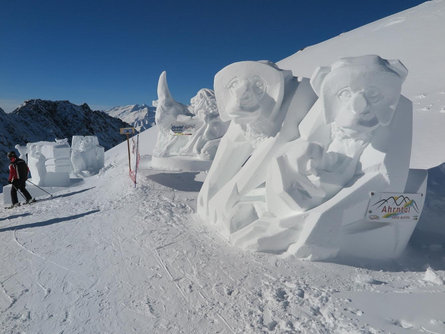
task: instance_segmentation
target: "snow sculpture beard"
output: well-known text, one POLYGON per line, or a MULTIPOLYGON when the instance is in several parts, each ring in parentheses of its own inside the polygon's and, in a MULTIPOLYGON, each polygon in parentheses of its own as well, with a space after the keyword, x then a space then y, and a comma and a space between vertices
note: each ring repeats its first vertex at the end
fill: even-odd
POLYGON ((246 61, 229 65, 221 71, 215 76, 215 92, 219 111, 222 120, 226 121, 231 120, 241 127, 247 140, 255 147, 257 142, 265 138, 275 135, 282 123, 276 121, 277 115, 283 101, 285 79, 288 73, 280 70, 270 63, 246 61))

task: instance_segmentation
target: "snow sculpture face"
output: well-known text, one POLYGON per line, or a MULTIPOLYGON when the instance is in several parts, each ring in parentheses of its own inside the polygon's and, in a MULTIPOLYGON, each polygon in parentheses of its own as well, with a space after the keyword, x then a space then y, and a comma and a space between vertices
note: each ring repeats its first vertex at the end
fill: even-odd
POLYGON ((197 95, 190 100, 191 104, 190 105, 190 112, 202 119, 205 119, 206 116, 212 114, 219 115, 218 110, 216 105, 215 94, 212 90, 204 88, 198 91, 197 95))
POLYGON ((262 119, 273 119, 281 105, 284 93, 284 80, 285 72, 281 71, 267 63, 248 61, 231 64, 216 74, 214 83, 216 98, 221 119, 224 121, 232 120, 237 123, 244 124, 262 119))
POLYGON ((401 86, 407 74, 406 68, 397 60, 385 60, 377 56, 361 56, 341 59, 329 67, 321 67, 316 70, 311 80, 312 87, 323 101, 326 123, 334 122, 341 128, 359 132, 369 132, 380 126, 386 126, 390 124, 401 93, 401 86))

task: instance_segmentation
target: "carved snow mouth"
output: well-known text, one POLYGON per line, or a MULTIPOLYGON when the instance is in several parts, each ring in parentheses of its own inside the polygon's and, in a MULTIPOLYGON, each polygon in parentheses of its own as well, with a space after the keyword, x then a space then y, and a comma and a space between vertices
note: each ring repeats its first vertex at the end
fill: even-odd
POLYGON ((241 110, 252 111, 253 111, 259 108, 258 102, 256 98, 249 94, 250 95, 244 96, 239 100, 239 106, 241 110))

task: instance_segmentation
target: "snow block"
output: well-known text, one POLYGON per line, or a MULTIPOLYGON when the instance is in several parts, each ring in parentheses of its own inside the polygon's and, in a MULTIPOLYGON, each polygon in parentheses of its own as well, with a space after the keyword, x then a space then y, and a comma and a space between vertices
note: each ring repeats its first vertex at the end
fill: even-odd
POLYGON ((97 174, 100 169, 104 167, 104 147, 100 146, 97 136, 72 136, 72 149, 70 158, 72 166, 73 172, 77 175, 90 175, 97 174))
POLYGON ((28 143, 26 151, 28 155, 28 164, 33 182, 34 183, 39 186, 49 186, 64 187, 69 186, 70 182, 69 175, 71 171, 71 164, 70 159, 71 149, 66 138, 62 140, 57 140, 54 142, 50 142, 44 141, 32 143, 28 143))

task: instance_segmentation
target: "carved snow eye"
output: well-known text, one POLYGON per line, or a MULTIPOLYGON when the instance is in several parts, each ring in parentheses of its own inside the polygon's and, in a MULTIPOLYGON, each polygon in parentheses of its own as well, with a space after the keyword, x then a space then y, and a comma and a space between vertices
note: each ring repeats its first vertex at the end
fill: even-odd
POLYGON ((337 96, 341 101, 345 101, 349 100, 352 96, 352 93, 349 87, 345 88, 344 88, 339 91, 338 90, 337 96))
POLYGON ((256 76, 255 76, 252 81, 252 88, 253 92, 257 95, 262 95, 265 91, 266 87, 264 82, 260 77, 256 76))
POLYGON ((236 77, 229 81, 229 82, 226 86, 227 89, 234 89, 238 87, 239 83, 238 77, 237 79, 236 77))
POLYGON ((383 97, 379 90, 375 88, 371 88, 371 89, 366 90, 365 94, 366 98, 369 103, 376 103, 380 101, 383 97))

